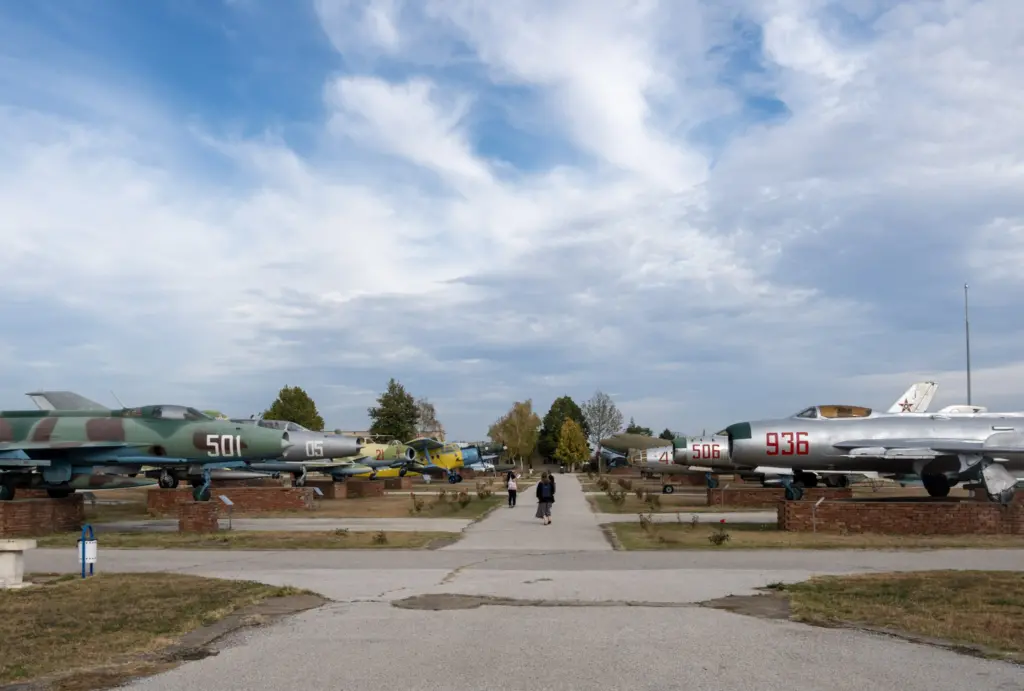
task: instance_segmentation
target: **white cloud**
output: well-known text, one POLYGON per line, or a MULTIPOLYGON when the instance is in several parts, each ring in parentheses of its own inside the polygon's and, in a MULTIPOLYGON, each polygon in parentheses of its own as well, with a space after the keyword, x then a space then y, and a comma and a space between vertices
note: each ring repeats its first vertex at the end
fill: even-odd
MULTIPOLYGON (((280 386, 305 377, 341 427, 356 427, 389 375, 416 382, 455 433, 478 437, 511 401, 533 397, 539 413, 563 392, 586 398, 598 387, 620 391, 624 415, 655 428, 720 427, 719 423, 797 408, 861 372, 907 369, 910 358, 950 379, 948 347, 933 336, 888 335, 970 266, 987 289, 1018 297, 1024 171, 1014 154, 1024 146, 1024 84, 1011 3, 905 3, 889 9, 853 2, 699 3, 527 1, 482 4, 459 0, 348 2, 315 1, 316 16, 335 53, 309 99, 323 108, 306 145, 297 144, 277 125, 258 135, 224 135, 230 120, 184 112, 162 87, 97 54, 82 63, 39 25, 0 33, 18 39, 0 63, 0 289, 21 301, 0 314, 14 328, 0 345, 4 361, 48 363, 29 376, 7 375, 8 387, 93 385, 151 376, 153 395, 195 396, 204 405, 258 409, 280 386), (765 125, 744 105, 754 96, 779 97, 790 113, 765 125), (760 52, 732 26, 737 17, 762 25, 760 52), (71 333, 39 314, 66 315, 71 333)), ((904 373, 850 386, 886 400, 908 386, 904 373)), ((999 383, 978 374, 976 390, 999 383)), ((989 359, 1011 357, 992 344, 989 359)))

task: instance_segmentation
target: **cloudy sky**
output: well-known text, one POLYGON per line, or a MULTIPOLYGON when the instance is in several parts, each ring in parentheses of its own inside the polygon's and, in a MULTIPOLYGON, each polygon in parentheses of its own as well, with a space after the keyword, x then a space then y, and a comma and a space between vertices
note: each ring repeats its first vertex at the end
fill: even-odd
POLYGON ((264 409, 284 384, 308 389, 331 427, 364 428, 368 407, 392 375, 434 403, 451 437, 478 438, 513 401, 532 398, 541 415, 559 394, 585 399, 601 388, 642 425, 693 432, 833 401, 887 407, 912 381, 930 376, 941 385, 933 406, 965 402, 963 284, 971 285, 974 402, 1002 409, 1024 408, 1024 11, 1019 0, 838 0, 487 0, 306 0, 117 0, 83 2, 5 2, 0 10, 0 391, 3 408, 32 406, 22 393, 36 388, 71 389, 106 403, 180 402, 245 415, 264 409))

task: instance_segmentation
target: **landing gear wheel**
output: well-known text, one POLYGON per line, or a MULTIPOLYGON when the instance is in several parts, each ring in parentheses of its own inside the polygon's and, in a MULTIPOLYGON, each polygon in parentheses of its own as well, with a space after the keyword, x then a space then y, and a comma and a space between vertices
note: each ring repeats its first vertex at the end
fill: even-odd
POLYGON ((210 488, 200 486, 193 489, 192 494, 195 501, 200 502, 205 502, 210 500, 211 496, 211 492, 210 488))
POLYGON ((713 489, 717 488, 719 484, 719 480, 710 473, 706 473, 706 484, 708 488, 713 489))
POLYGON ((62 499, 67 497, 71 495, 76 490, 70 489, 46 489, 47 493, 50 498, 55 499, 62 499))
POLYGON ((803 488, 796 485, 792 485, 785 488, 785 495, 786 499, 791 501, 798 500, 802 499, 804 493, 803 488))
POLYGON ((454 484, 458 481, 454 475, 450 475, 449 474, 448 479, 449 484, 454 484))
POLYGON ((665 484, 664 486, 663 484, 662 492, 665 494, 670 494, 674 493, 674 486, 670 484, 665 484))
POLYGON ((177 477, 169 473, 165 472, 158 477, 158 487, 165 489, 175 489, 178 487, 179 481, 177 477))
POLYGON ((5 485, 0 485, 0 501, 8 501, 13 499, 15 495, 15 489, 13 486, 5 485))
POLYGON ((304 487, 306 479, 304 473, 303 475, 297 474, 293 474, 293 487, 304 487))
POLYGON ((815 488, 818 484, 818 477, 810 473, 800 473, 794 478, 795 482, 800 484, 806 488, 815 488))
POLYGON ((921 475, 922 483, 930 497, 940 498, 948 496, 950 489, 950 482, 944 475, 921 475))

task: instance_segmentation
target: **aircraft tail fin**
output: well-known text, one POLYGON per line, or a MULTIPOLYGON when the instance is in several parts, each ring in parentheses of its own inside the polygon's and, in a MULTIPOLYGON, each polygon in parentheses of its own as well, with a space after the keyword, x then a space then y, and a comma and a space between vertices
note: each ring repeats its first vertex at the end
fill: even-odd
POLYGON ((886 412, 890 413, 921 412, 926 412, 937 391, 937 383, 929 381, 925 382, 918 382, 914 384, 903 394, 896 401, 886 412))
POLYGON ((40 410, 59 411, 72 411, 89 410, 106 411, 111 409, 71 391, 39 391, 26 394, 40 410))

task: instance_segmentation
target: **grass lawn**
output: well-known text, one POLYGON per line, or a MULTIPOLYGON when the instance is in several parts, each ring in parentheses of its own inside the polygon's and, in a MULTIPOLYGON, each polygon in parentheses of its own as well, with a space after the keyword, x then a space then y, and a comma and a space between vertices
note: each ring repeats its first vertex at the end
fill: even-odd
POLYGON ((824 625, 851 624, 894 630, 958 644, 978 645, 1024 662, 1024 572, 933 571, 816 578, 804 583, 780 586, 789 595, 791 616, 795 620, 824 625))
MULTIPOLYGON (((229 549, 252 550, 289 550, 305 549, 316 550, 349 549, 423 549, 435 544, 449 544, 461 536, 457 533, 438 532, 372 531, 324 531, 294 532, 221 530, 215 533, 139 532, 104 532, 97 535, 99 549, 229 549)), ((38 548, 75 547, 81 533, 66 533, 37 538, 38 548)))
MULTIPOLYGON (((438 500, 439 491, 428 495, 415 495, 417 500, 422 503, 421 512, 410 512, 413 507, 413 499, 409 493, 388 495, 381 497, 346 499, 328 499, 318 500, 315 510, 303 510, 256 512, 234 511, 233 516, 237 518, 287 518, 291 517, 312 518, 445 518, 474 519, 506 500, 505 492, 497 492, 485 499, 480 499, 474 490, 469 492, 470 502, 465 508, 456 501, 457 490, 445 489, 445 501, 438 500)), ((146 511, 145 496, 141 500, 125 504, 91 506, 87 501, 85 507, 87 520, 93 523, 153 519, 146 511)), ((226 517, 226 510, 221 506, 221 515, 226 517)), ((163 518, 173 518, 177 514, 172 514, 163 518)))
MULTIPOLYGON (((669 495, 658 494, 657 507, 653 507, 646 501, 641 501, 633 494, 627 495, 622 505, 618 506, 606 495, 589 495, 587 499, 593 510, 599 513, 627 514, 648 513, 681 513, 728 512, 763 511, 767 509, 749 507, 707 506, 705 494, 685 496, 680 493, 669 495)), ((683 519, 688 520, 684 514, 683 519)))
POLYGON ((298 594, 298 590, 253 583, 168 574, 100 574, 85 580, 67 575, 46 583, 15 591, 0 591, 0 685, 73 670, 78 678, 59 684, 60 689, 108 688, 96 681, 160 671, 160 661, 141 661, 138 654, 155 652, 175 642, 180 636, 221 619, 242 608, 273 597, 298 594), (96 670, 114 664, 118 669, 96 670))
POLYGON ((865 534, 810 533, 778 531, 773 524, 727 524, 723 526, 730 538, 720 545, 713 545, 709 537, 719 531, 719 524, 703 524, 693 527, 688 523, 653 523, 647 530, 638 522, 605 524, 605 529, 613 532, 626 550, 731 549, 897 549, 974 548, 1024 548, 1024 537, 1007 535, 917 536, 865 534))

